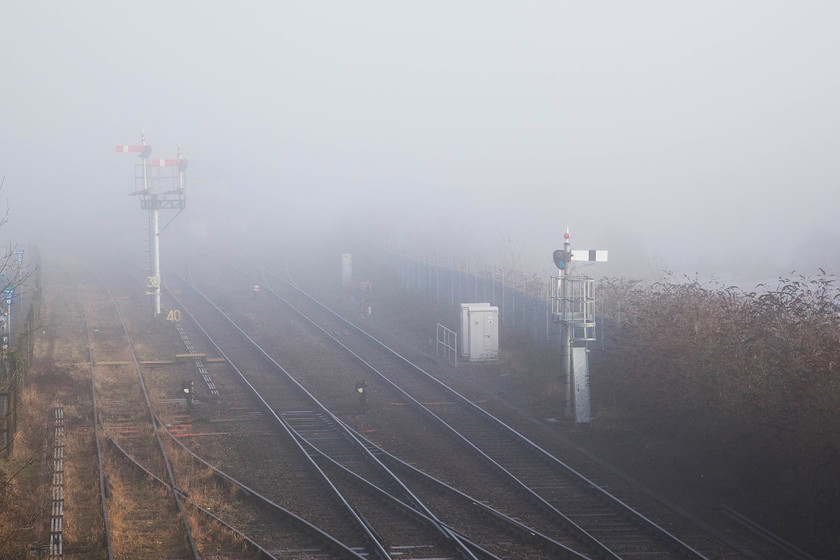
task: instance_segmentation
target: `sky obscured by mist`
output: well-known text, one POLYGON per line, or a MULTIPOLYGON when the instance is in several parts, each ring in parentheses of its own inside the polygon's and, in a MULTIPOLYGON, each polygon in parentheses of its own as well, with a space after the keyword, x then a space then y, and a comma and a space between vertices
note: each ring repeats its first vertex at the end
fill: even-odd
POLYGON ((136 144, 144 130, 156 157, 174 157, 179 143, 190 162, 189 181, 225 186, 231 211, 253 231, 269 232, 276 223, 310 234, 363 225, 390 234, 403 230, 490 261, 516 259, 534 272, 551 271, 551 255, 569 225, 574 249, 609 249, 611 261, 600 269, 612 275, 655 276, 665 268, 681 274, 715 274, 725 281, 756 282, 792 270, 811 275, 818 265, 836 274, 840 260, 840 32, 840 3, 811 1, 583 2, 235 2, 153 0, 145 2, 6 2, 0 12, 0 173, 11 219, 0 235, 16 243, 45 242, 74 235, 102 236, 143 245, 145 216, 132 192, 135 155, 114 153, 114 144, 136 144))

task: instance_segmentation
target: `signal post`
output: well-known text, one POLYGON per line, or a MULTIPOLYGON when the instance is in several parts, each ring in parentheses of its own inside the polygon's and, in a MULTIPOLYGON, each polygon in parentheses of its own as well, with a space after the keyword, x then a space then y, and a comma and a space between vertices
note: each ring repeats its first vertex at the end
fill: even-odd
POLYGON ((558 276, 552 278, 550 293, 552 308, 552 320, 561 325, 562 373, 565 383, 565 398, 564 419, 574 419, 576 423, 591 423, 591 416, 589 386, 589 367, 587 343, 595 340, 594 283, 593 278, 572 275, 569 263, 573 261, 607 261, 607 251, 571 250, 570 235, 568 227, 564 236, 564 247, 553 252, 553 260, 558 269, 558 276))
POLYGON ((161 285, 160 268, 160 237, 159 210, 178 210, 177 214, 166 225, 170 223, 185 207, 186 184, 185 173, 187 163, 179 146, 176 159, 151 159, 151 146, 146 143, 145 135, 141 133, 141 145, 116 145, 116 153, 138 153, 142 163, 136 165, 135 176, 135 191, 129 194, 140 198, 141 208, 149 211, 149 261, 150 271, 147 281, 146 295, 152 295, 153 318, 157 319, 160 314, 160 289, 161 285))

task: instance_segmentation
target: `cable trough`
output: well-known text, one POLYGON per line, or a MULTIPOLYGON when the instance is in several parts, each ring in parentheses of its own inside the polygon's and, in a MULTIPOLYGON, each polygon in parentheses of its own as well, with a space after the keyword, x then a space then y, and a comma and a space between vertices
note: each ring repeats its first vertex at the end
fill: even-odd
POLYGON ((54 560, 60 560, 64 558, 63 545, 64 495, 64 411, 63 406, 57 406, 54 410, 55 419, 54 424, 52 494, 49 539, 49 559, 54 560))

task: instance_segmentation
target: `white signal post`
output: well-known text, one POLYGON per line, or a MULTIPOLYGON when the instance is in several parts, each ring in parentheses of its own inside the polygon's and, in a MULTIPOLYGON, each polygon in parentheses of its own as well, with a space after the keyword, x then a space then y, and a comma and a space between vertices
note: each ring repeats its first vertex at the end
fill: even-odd
POLYGON ((593 279, 582 276, 572 276, 567 268, 570 261, 584 261, 607 262, 607 251, 597 250, 572 250, 568 226, 564 235, 563 249, 554 252, 554 261, 558 269, 558 276, 554 278, 551 285, 552 315, 553 320, 561 325, 562 362, 566 400, 564 414, 565 418, 574 418, 577 423, 591 423, 588 380, 589 372, 586 342, 595 340, 595 331, 593 279), (578 380, 574 372, 581 372, 578 380))
POLYGON ((129 194, 140 197, 141 208, 149 211, 150 274, 148 278, 146 295, 152 295, 153 318, 157 319, 161 312, 160 305, 160 289, 161 285, 159 249, 160 240, 159 209, 176 209, 179 213, 185 209, 185 172, 188 162, 183 157, 179 146, 177 159, 150 159, 151 147, 146 142, 145 135, 141 133, 141 145, 116 145, 116 153, 138 153, 141 160, 142 174, 135 174, 136 190, 129 194), (177 176, 164 174, 163 168, 178 167, 177 176))

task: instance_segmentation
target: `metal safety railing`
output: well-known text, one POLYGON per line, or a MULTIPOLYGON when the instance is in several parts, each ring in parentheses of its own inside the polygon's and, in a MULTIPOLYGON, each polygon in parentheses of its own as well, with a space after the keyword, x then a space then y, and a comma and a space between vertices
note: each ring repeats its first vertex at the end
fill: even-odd
POLYGON ((575 342, 594 341, 596 337, 594 279, 584 276, 578 276, 565 275, 552 277, 550 287, 551 314, 555 322, 567 324, 570 331, 569 335, 571 340, 575 342))
POLYGON ((452 361, 457 367, 457 333, 441 324, 436 322, 436 355, 452 361))

